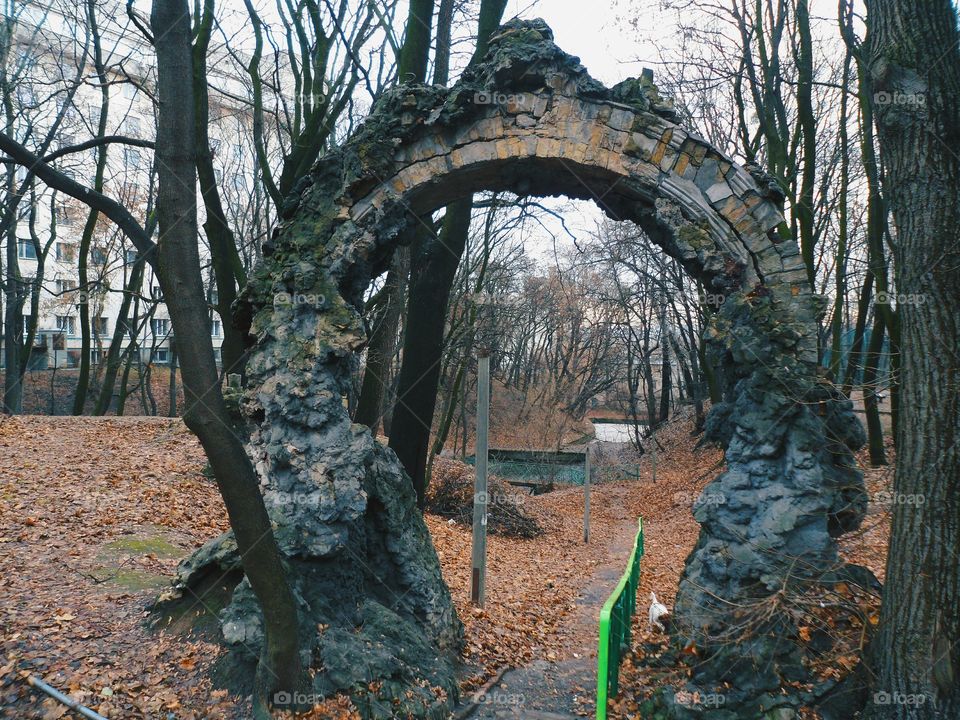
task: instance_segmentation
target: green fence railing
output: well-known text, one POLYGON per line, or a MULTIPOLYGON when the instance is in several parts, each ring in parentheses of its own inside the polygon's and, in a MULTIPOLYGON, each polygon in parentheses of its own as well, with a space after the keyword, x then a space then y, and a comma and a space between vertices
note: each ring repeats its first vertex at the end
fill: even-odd
POLYGON ((640 571, 640 560, 644 552, 643 518, 638 520, 638 530, 625 572, 613 592, 604 604, 600 612, 599 629, 596 716, 596 720, 605 720, 607 716, 607 699, 617 695, 621 659, 630 646, 631 622, 636 606, 636 600, 640 571))

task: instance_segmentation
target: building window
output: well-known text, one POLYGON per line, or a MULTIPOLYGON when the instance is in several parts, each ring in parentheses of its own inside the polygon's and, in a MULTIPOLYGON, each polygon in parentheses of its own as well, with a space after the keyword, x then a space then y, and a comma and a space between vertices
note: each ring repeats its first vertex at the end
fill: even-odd
POLYGON ((28 314, 23 314, 22 316, 23 324, 22 337, 26 338, 29 334, 31 323, 31 316, 28 314))
POLYGON ((138 257, 138 251, 134 249, 130 250, 128 249, 125 253, 126 263, 130 265, 134 264, 138 257))
POLYGON ((221 337, 221 320, 211 320, 211 337, 221 337))
POLYGON ((139 138, 141 133, 141 123, 139 117, 131 115, 127 117, 124 123, 124 130, 127 135, 135 138, 139 138))
POLYGON ((93 247, 90 252, 90 260, 92 265, 107 265, 107 254, 105 249, 93 247))
POLYGON ((55 281, 56 289, 56 294, 59 296, 63 296, 76 289, 77 285, 76 281, 72 279, 59 279, 55 281))
POLYGON ((72 243, 62 242, 57 242, 56 247, 56 259, 61 262, 73 264, 76 260, 76 245, 72 243))
POLYGON ((103 359, 103 355, 102 351, 98 350, 91 350, 91 354, 90 356, 91 360, 91 364, 96 365, 100 364, 103 359))
POLYGON ((18 239, 18 257, 24 259, 30 259, 37 260, 36 247, 32 240, 18 239))
POLYGON ((70 336, 74 336, 76 333, 76 318, 73 316, 66 316, 58 315, 56 318, 56 328, 70 336))
POLYGON ((155 318, 151 320, 151 326, 152 334, 156 337, 165 336, 169 334, 170 322, 168 319, 161 319, 155 318))
POLYGON ((129 99, 135 99, 137 95, 138 89, 136 85, 131 82, 129 82, 122 85, 122 93, 124 98, 129 99))
POLYGON ((72 224, 72 219, 66 203, 60 203, 55 210, 55 218, 58 224, 64 225, 68 225, 72 224))
POLYGON ((141 170, 143 163, 141 153, 136 148, 124 148, 124 164, 127 169, 141 170))
POLYGON ((92 126, 99 126, 101 114, 101 106, 97 104, 89 104, 88 107, 88 115, 90 122, 92 126))
POLYGON ((104 316, 93 318, 93 325, 94 333, 101 338, 107 336, 109 332, 108 325, 108 318, 104 316))
POLYGON ((151 295, 152 299, 163 302, 163 296, 161 288, 154 284, 151 288, 151 295))
POLYGON ((162 364, 167 364, 169 361, 169 352, 165 349, 158 349, 154 351, 154 362, 162 364))

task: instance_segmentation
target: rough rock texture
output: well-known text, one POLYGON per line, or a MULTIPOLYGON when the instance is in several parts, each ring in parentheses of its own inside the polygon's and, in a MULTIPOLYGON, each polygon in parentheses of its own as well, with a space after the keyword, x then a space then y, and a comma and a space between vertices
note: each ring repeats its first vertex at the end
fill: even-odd
POLYGON ((799 705, 812 703, 819 692, 802 692, 791 684, 810 682, 797 625, 810 623, 806 607, 815 602, 816 588, 834 583, 847 572, 839 559, 834 538, 859 526, 866 510, 867 496, 851 450, 862 446, 866 437, 851 405, 828 380, 819 377, 795 355, 796 330, 785 324, 768 296, 757 291, 727 299, 713 325, 710 338, 715 361, 725 368, 727 400, 713 408, 707 422, 707 434, 725 446, 726 471, 705 487, 693 515, 702 526, 697 546, 688 559, 677 595, 675 632, 685 648, 693 643, 702 655, 685 698, 723 695, 723 706, 668 701, 674 718, 705 717, 718 720, 746 718, 792 718, 799 705))
MULTIPOLYGON (((731 609, 748 600, 769 598, 785 582, 803 582, 836 559, 833 534, 857 525, 863 509, 862 481, 850 466, 849 448, 862 443, 862 432, 848 405, 816 373, 816 317, 822 306, 810 290, 795 242, 780 238, 782 192, 756 168, 745 170, 694 134, 678 126, 670 102, 660 97, 649 73, 609 89, 592 79, 578 61, 555 46, 548 26, 539 20, 508 22, 492 39, 489 55, 451 88, 407 85, 386 92, 348 143, 328 154, 299 185, 283 209, 283 224, 264 248, 265 259, 246 288, 238 316, 249 320, 254 341, 241 408, 250 430, 250 451, 262 479, 265 498, 303 604, 304 627, 325 627, 308 644, 319 692, 356 688, 379 678, 379 692, 365 693, 362 708, 370 716, 424 716, 439 712, 422 686, 438 686, 455 695, 450 659, 462 633, 408 481, 393 453, 372 440, 366 427, 352 426, 342 401, 366 336, 358 310, 370 279, 384 270, 404 231, 426 214, 464 195, 485 189, 592 199, 611 217, 636 221, 712 293, 726 299, 711 328, 715 355, 725 369, 727 401, 715 408, 710 425, 727 448, 728 470, 710 487, 728 498, 723 505, 703 505, 696 514, 704 529, 684 578, 677 610, 682 630, 703 652, 697 683, 715 686, 728 669, 764 667, 753 681, 740 672, 741 706, 752 709, 758 695, 779 684, 780 669, 796 665, 791 643, 770 640, 793 630, 788 615, 774 611, 754 635, 734 645, 717 641, 715 627, 731 621, 731 609), (794 563, 772 553, 797 555, 794 563)), ((261 636, 253 595, 244 581, 222 616, 224 635, 233 645, 255 648, 261 636)), ((215 541, 184 563, 179 581, 183 586, 234 561, 222 541, 215 541)))

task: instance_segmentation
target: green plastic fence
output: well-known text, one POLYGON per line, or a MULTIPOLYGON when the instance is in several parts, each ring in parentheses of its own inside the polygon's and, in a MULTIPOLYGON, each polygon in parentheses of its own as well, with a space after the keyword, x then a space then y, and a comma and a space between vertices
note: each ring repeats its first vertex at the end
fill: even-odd
POLYGON ((636 600, 640 569, 640 560, 644 552, 643 520, 641 516, 638 522, 638 530, 626 570, 613 592, 604 604, 600 612, 599 631, 596 715, 596 720, 606 720, 608 698, 616 695, 618 691, 618 678, 621 659, 630 646, 631 620, 636 608, 636 600))

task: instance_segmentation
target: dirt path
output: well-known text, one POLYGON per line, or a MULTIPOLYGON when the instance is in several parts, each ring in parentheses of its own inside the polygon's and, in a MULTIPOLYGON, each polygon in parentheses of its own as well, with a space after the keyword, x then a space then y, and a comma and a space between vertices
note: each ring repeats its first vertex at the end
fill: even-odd
POLYGON ((609 514, 619 510, 612 540, 608 541, 605 558, 585 580, 576 598, 576 608, 560 631, 562 652, 535 659, 527 665, 509 670, 481 696, 474 711, 462 716, 477 720, 497 720, 505 718, 524 718, 530 720, 556 720, 593 715, 596 692, 597 635, 600 609, 624 571, 637 530, 636 518, 630 516, 624 487, 610 487, 595 490, 593 500, 596 505, 603 504, 609 514))

